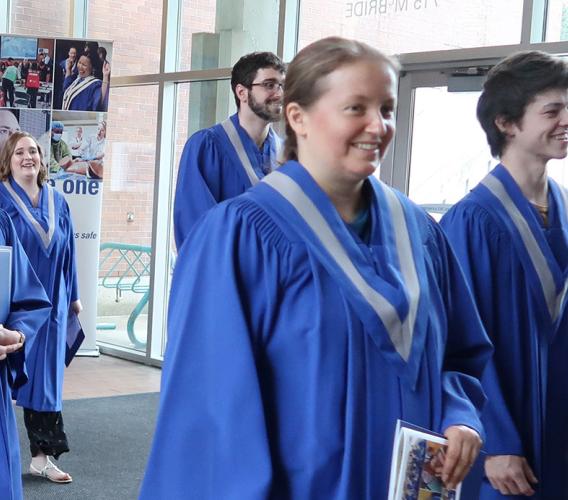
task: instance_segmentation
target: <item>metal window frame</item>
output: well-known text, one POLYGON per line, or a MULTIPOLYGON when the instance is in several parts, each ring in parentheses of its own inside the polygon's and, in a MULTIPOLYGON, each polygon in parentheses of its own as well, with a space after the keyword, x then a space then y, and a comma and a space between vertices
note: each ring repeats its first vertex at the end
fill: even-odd
POLYGON ((70 36, 74 38, 86 38, 87 34, 88 20, 88 0, 71 0, 71 11, 70 15, 71 17, 70 36))

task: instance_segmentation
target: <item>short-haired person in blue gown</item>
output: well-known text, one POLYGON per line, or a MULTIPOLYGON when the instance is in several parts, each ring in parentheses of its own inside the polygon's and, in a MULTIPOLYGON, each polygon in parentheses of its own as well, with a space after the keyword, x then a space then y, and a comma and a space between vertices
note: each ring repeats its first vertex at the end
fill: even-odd
POLYGON ((280 120, 282 116, 282 101, 285 66, 277 56, 270 52, 254 52, 241 57, 233 67, 231 74, 231 85, 237 108, 236 113, 221 123, 194 133, 187 141, 179 165, 174 208, 174 228, 176 245, 179 249, 196 221, 209 209, 218 203, 236 196, 244 192, 277 167, 282 141, 271 127, 272 123, 280 120))
MULTIPOLYGON (((26 383, 30 360, 29 354, 34 342, 37 332, 47 319, 51 308, 42 286, 30 265, 25 253, 19 242, 14 228, 6 212, 0 209, 0 247, 11 247, 11 302, 7 318, 3 318, 4 323, 0 325, 0 497, 4 500, 23 500, 18 432, 13 408, 11 391, 26 383)), ((7 275, 3 274, 1 279, 8 279, 7 275)))
POLYGON ((69 450, 61 413, 64 366, 79 345, 67 345, 67 319, 71 308, 77 313, 82 309, 78 292, 72 222, 68 206, 63 196, 47 183, 47 169, 44 163, 41 149, 34 137, 25 132, 15 132, 10 136, 0 155, 0 205, 9 215, 29 260, 53 306, 50 317, 38 332, 29 355, 33 363, 28 366, 29 382, 13 392, 17 405, 24 408, 24 420, 29 438, 32 459, 29 470, 31 474, 44 477, 53 482, 65 483, 72 480, 70 475, 58 469, 51 459, 58 457, 69 450))
POLYGON ((141 491, 141 499, 386 499, 394 434, 397 418, 446 434, 450 444, 441 477, 450 487, 462 480, 480 449, 482 429, 479 417, 485 398, 479 379, 492 351, 460 270, 440 228, 420 208, 373 176, 394 136, 398 64, 364 43, 333 37, 314 42, 298 53, 288 68, 284 100, 286 123, 285 163, 248 192, 210 210, 193 229, 180 253, 174 274, 169 313, 169 339, 164 361, 160 408, 153 445, 141 491))
POLYGON ((501 61, 489 73, 477 106, 477 116, 485 132, 492 154, 501 161, 474 189, 445 215, 441 222, 452 244, 469 282, 483 322, 495 348, 494 356, 483 378, 483 385, 489 399, 482 419, 487 433, 485 469, 486 477, 482 486, 481 499, 532 497, 544 500, 568 498, 568 313, 566 295, 568 284, 568 195, 565 189, 547 176, 547 164, 550 160, 566 158, 568 147, 568 65, 564 60, 541 52, 531 51, 515 54, 501 61))

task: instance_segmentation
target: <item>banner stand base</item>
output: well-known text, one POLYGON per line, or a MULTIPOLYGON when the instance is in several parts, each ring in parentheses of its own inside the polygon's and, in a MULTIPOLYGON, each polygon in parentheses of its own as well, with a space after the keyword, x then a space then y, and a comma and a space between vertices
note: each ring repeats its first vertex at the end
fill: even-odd
POLYGON ((89 349, 79 349, 76 354, 75 356, 78 357, 99 357, 100 355, 99 347, 97 345, 95 348, 89 349))

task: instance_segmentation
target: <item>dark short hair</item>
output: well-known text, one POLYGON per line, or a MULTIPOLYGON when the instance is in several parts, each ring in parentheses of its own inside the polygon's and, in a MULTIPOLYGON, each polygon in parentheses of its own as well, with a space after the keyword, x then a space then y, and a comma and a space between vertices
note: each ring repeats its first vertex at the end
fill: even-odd
POLYGON ((485 133, 493 156, 497 158, 501 156, 507 144, 507 137, 495 124, 496 119, 500 117, 509 123, 519 124, 524 115, 527 105, 531 103, 537 95, 552 89, 568 89, 568 64, 561 59, 540 51, 522 51, 514 54, 504 59, 491 69, 484 84, 482 93, 477 103, 477 117, 485 133))
POLYGON ((102 64, 96 52, 85 52, 81 54, 80 54, 77 60, 77 61, 82 57, 84 57, 88 59, 92 67, 92 74, 96 76, 98 76, 97 75, 101 68, 102 64))
POLYGON ((237 108, 240 109, 240 102, 236 93, 236 86, 240 84, 247 88, 250 88, 259 69, 271 68, 282 73, 286 73, 286 66, 277 55, 271 52, 254 52, 241 57, 233 67, 231 74, 231 86, 234 96, 237 108))

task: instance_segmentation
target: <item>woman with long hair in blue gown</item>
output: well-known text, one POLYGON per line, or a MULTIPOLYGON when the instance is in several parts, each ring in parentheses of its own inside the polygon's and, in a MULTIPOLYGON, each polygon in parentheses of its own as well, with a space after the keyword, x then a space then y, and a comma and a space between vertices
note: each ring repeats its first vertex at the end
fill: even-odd
POLYGON ((0 155, 0 205, 9 215, 29 260, 53 306, 50 317, 38 332, 30 354, 29 382, 14 392, 17 405, 24 408, 24 420, 30 441, 32 459, 29 469, 31 474, 44 477, 53 482, 64 483, 72 480, 70 475, 60 470, 52 461, 69 450, 61 413, 64 367, 78 345, 67 345, 67 321, 70 311, 80 312, 81 306, 78 294, 73 227, 68 206, 64 198, 47 183, 47 172, 41 148, 33 136, 24 132, 15 132, 7 141, 0 155))
POLYGON ((286 162, 246 193, 214 207, 198 222, 181 248, 174 275, 168 317, 169 337, 164 361, 160 407, 154 441, 141 492, 141 499, 387 499, 393 438, 398 418, 444 434, 450 441, 441 479, 451 488, 463 479, 480 450, 482 431, 479 415, 485 399, 479 379, 492 351, 457 263, 437 224, 407 198, 373 177, 394 135, 398 64, 364 43, 331 37, 302 49, 289 65, 285 84, 286 162))

